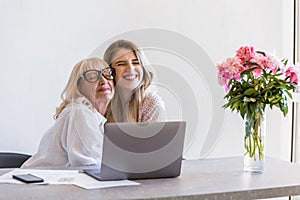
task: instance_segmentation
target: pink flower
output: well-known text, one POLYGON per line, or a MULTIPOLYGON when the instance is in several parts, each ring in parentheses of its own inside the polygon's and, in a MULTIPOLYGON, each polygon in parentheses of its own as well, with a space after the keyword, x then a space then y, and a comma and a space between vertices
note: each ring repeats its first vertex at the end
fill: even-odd
POLYGON ((263 72, 262 68, 259 66, 252 66, 257 68, 256 69, 252 71, 253 76, 256 78, 260 77, 261 75, 262 77, 263 72))
POLYGON ((255 57, 256 53, 253 46, 243 46, 239 48, 236 52, 236 56, 240 59, 242 63, 246 63, 244 62, 249 61, 254 57, 255 57))
POLYGON ((290 76, 290 82, 292 82, 298 84, 298 74, 299 72, 294 65, 292 65, 288 67, 285 73, 286 78, 287 77, 290 76))
POLYGON ((290 79, 291 82, 298 84, 298 77, 297 73, 293 72, 291 72, 290 79))
POLYGON ((267 71, 272 71, 273 74, 276 74, 278 69, 279 67, 280 69, 280 63, 275 59, 269 55, 265 55, 265 56, 261 54, 258 54, 250 60, 251 63, 255 63, 267 71))
POLYGON ((226 85, 230 79, 234 78, 238 80, 240 79, 240 74, 244 69, 243 65, 240 64, 240 59, 236 58, 227 58, 225 61, 217 65, 219 73, 218 76, 219 83, 222 85, 226 85))

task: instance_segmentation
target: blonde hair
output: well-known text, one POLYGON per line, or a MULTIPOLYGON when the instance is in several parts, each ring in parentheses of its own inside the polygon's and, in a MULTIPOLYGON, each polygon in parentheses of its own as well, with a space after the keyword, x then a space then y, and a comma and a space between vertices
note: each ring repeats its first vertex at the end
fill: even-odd
POLYGON ((115 53, 121 49, 125 49, 133 51, 137 57, 142 67, 143 71, 143 75, 141 83, 134 90, 130 100, 129 105, 128 111, 125 115, 125 119, 123 119, 123 113, 124 109, 122 105, 118 90, 119 90, 117 86, 115 89, 115 94, 107 108, 107 112, 106 117, 108 122, 138 122, 139 116, 139 112, 140 106, 144 98, 146 89, 150 86, 151 82, 152 82, 153 74, 148 63, 146 58, 142 50, 134 43, 130 41, 124 40, 119 40, 112 43, 106 50, 104 55, 104 59, 111 67, 115 53))
POLYGON ((99 70, 103 68, 109 67, 107 63, 101 59, 97 58, 93 57, 95 58, 89 58, 82 60, 75 65, 72 71, 67 84, 60 96, 62 100, 62 102, 56 109, 56 114, 54 115, 54 119, 57 119, 65 107, 74 99, 85 96, 80 92, 80 90, 79 86, 80 86, 81 75, 86 71, 91 69, 95 69, 99 70))

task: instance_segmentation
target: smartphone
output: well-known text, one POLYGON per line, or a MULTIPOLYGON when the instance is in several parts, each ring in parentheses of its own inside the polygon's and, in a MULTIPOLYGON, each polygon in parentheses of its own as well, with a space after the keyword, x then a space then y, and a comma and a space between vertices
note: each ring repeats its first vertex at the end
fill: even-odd
POLYGON ((12 175, 13 178, 23 182, 26 183, 39 183, 44 181, 43 179, 34 175, 30 174, 22 174, 18 175, 12 175))

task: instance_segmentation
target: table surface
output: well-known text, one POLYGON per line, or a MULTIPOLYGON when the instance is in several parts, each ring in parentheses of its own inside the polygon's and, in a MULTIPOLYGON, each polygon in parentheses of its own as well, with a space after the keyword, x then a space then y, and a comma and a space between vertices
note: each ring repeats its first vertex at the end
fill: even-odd
MULTIPOLYGON (((89 190, 71 185, 30 185, 26 184, 22 185, 12 184, 0 184, 0 198, 3 199, 65 199, 83 199, 87 200, 92 199, 201 199, 253 199, 286 196, 300 195, 300 165, 271 158, 267 158, 265 162, 265 172, 262 174, 252 174, 248 172, 243 172, 243 162, 242 157, 232 157, 228 158, 222 158, 195 160, 184 160, 182 164, 182 173, 178 178, 160 179, 136 180, 142 185, 89 190)), ((1 169, 0 174, 7 172, 7 169, 1 169)))

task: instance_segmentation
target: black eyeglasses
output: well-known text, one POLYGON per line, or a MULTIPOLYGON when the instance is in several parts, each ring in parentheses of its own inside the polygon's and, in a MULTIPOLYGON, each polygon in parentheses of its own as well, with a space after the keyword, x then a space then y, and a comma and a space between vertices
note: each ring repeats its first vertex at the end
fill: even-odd
POLYGON ((101 75, 106 79, 109 80, 113 80, 114 78, 114 69, 112 68, 104 68, 106 69, 98 70, 89 70, 83 73, 80 77, 82 77, 86 80, 91 83, 93 83, 99 80, 101 75))

